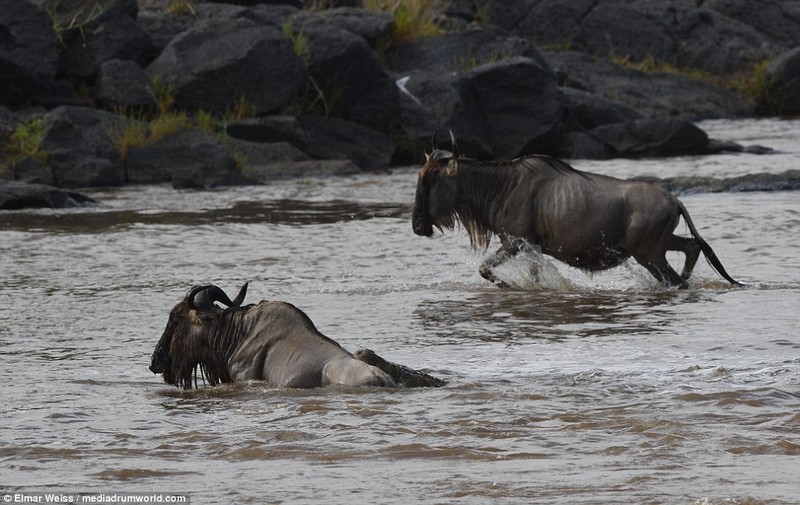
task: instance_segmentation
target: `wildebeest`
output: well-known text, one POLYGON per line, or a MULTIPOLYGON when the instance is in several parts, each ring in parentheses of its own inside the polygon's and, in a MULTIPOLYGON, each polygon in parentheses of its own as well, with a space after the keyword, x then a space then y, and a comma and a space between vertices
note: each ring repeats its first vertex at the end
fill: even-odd
POLYGON ((649 182, 629 181, 577 170, 561 160, 542 155, 532 155, 507 161, 476 161, 460 154, 451 130, 452 151, 438 148, 434 134, 433 148, 419 174, 412 219, 413 230, 417 235, 432 236, 434 227, 453 230, 457 220, 467 230, 473 249, 487 249, 492 235, 498 235, 502 246, 479 267, 483 278, 502 285, 491 270, 518 252, 524 241, 566 264, 588 271, 598 271, 615 267, 631 256, 660 282, 685 288, 701 251, 719 274, 732 284, 739 284, 726 271, 709 245, 700 237, 684 205, 672 194, 649 182), (666 257, 667 250, 685 253, 685 264, 680 276, 669 264, 666 257), (691 238, 673 235, 681 216, 691 232, 691 238))
POLYGON ((197 372, 209 385, 248 380, 264 380, 269 386, 284 388, 309 388, 336 384, 346 386, 442 386, 444 381, 418 371, 386 361, 369 350, 362 350, 353 355, 341 347, 338 343, 319 332, 308 316, 291 304, 278 301, 268 301, 242 306, 248 285, 244 284, 233 301, 216 285, 195 286, 172 310, 165 329, 152 356, 150 370, 156 374, 162 373, 165 383, 189 389, 197 385, 197 372))

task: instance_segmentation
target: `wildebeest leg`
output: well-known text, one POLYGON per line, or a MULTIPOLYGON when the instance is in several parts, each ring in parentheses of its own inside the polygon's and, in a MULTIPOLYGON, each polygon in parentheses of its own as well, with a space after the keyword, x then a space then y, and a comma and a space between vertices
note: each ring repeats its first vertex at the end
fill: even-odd
POLYGON ((687 289, 688 285, 685 280, 675 271, 664 257, 653 259, 634 256, 637 262, 644 266, 659 282, 687 289))
POLYGON ((390 376, 399 385, 407 387, 440 387, 447 383, 443 380, 432 376, 423 372, 406 367, 386 360, 369 349, 361 349, 354 352, 354 357, 380 369, 390 376))
POLYGON ((322 373, 322 386, 333 384, 354 387, 372 386, 385 387, 397 387, 396 382, 387 374, 382 370, 363 361, 357 359, 351 356, 344 356, 332 359, 323 366, 322 373))
POLYGON ((519 239, 506 237, 501 237, 501 247, 494 253, 485 259, 479 268, 479 272, 482 277, 500 287, 509 288, 510 286, 494 275, 493 270, 494 268, 510 259, 519 252, 523 242, 519 239))
POLYGON ((681 274, 681 279, 686 282, 690 277, 699 257, 701 250, 700 244, 694 238, 674 236, 674 234, 671 238, 669 245, 668 250, 683 252, 686 256, 683 270, 681 274))

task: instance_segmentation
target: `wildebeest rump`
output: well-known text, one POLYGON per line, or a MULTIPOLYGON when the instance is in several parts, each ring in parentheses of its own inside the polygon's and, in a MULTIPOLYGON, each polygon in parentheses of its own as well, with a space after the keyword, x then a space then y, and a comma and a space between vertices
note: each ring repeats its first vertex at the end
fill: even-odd
POLYGON ((579 171, 562 161, 548 156, 534 155, 506 161, 476 161, 460 154, 454 136, 450 131, 453 151, 439 149, 434 134, 433 149, 419 174, 412 220, 413 230, 417 235, 432 236, 434 226, 440 229, 453 229, 458 220, 469 234, 472 247, 486 249, 493 235, 498 235, 502 246, 480 266, 481 275, 492 282, 503 284, 493 275, 492 268, 517 253, 524 240, 540 248, 542 252, 572 266, 589 271, 598 271, 615 267, 631 256, 658 280, 669 285, 685 287, 701 251, 720 275, 733 284, 739 284, 726 271, 709 245, 701 238, 684 206, 675 196, 651 183, 639 181, 627 181, 607 176, 579 171), (680 251, 686 255, 684 267, 680 275, 668 264, 666 251, 680 251), (681 216, 691 232, 691 238, 673 235, 681 216))
POLYGON ((307 388, 337 384, 347 386, 442 386, 443 381, 422 372, 389 362, 368 350, 359 351, 355 356, 344 349, 336 342, 319 332, 306 314, 289 303, 268 300, 242 307, 247 288, 245 283, 234 300, 230 300, 223 290, 213 285, 195 287, 171 311, 168 322, 152 356, 150 369, 154 374, 162 373, 165 383, 189 389, 197 383, 198 373, 209 385, 248 380, 264 380, 272 387, 307 388), (216 302, 228 306, 223 310, 216 302))

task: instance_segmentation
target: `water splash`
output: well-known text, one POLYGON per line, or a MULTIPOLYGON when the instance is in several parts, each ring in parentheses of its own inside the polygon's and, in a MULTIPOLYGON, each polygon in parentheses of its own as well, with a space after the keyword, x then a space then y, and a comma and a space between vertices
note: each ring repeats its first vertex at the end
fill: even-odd
POLYGON ((516 255, 503 263, 493 268, 492 273, 503 282, 515 289, 524 290, 543 289, 550 289, 558 291, 572 291, 575 286, 569 279, 562 275, 554 264, 542 254, 540 247, 525 242, 516 255))

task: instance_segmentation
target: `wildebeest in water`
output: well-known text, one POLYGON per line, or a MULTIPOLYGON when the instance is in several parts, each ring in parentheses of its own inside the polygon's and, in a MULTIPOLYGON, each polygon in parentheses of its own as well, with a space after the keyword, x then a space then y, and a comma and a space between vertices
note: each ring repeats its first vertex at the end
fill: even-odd
POLYGON ((309 388, 329 385, 394 387, 401 386, 442 386, 445 382, 420 371, 387 361, 368 349, 351 354, 333 340, 320 333, 307 315, 288 302, 268 301, 242 306, 248 285, 244 284, 233 301, 216 285, 195 286, 171 311, 168 322, 152 356, 150 369, 153 373, 162 374, 165 383, 189 389, 197 385, 198 373, 209 385, 248 380, 263 380, 271 387, 292 388, 309 388))
POLYGON ((617 266, 631 256, 642 265, 661 283, 685 288, 701 251, 717 272, 732 284, 739 284, 726 271, 710 246, 699 235, 685 207, 674 195, 651 183, 639 181, 627 181, 577 170, 561 160, 541 155, 533 155, 506 161, 476 161, 460 154, 451 130, 452 151, 439 149, 434 135, 433 148, 419 174, 412 219, 413 230, 417 235, 432 236, 434 227, 453 230, 457 220, 467 230, 473 249, 487 249, 493 234, 499 237, 502 246, 479 267, 483 277, 497 284, 503 284, 493 273, 493 268, 516 254, 525 241, 568 265, 588 271, 600 271, 617 266), (667 250, 685 253, 685 264, 680 276, 670 265, 666 257, 667 250), (673 234, 682 216, 692 237, 682 237, 673 234))

